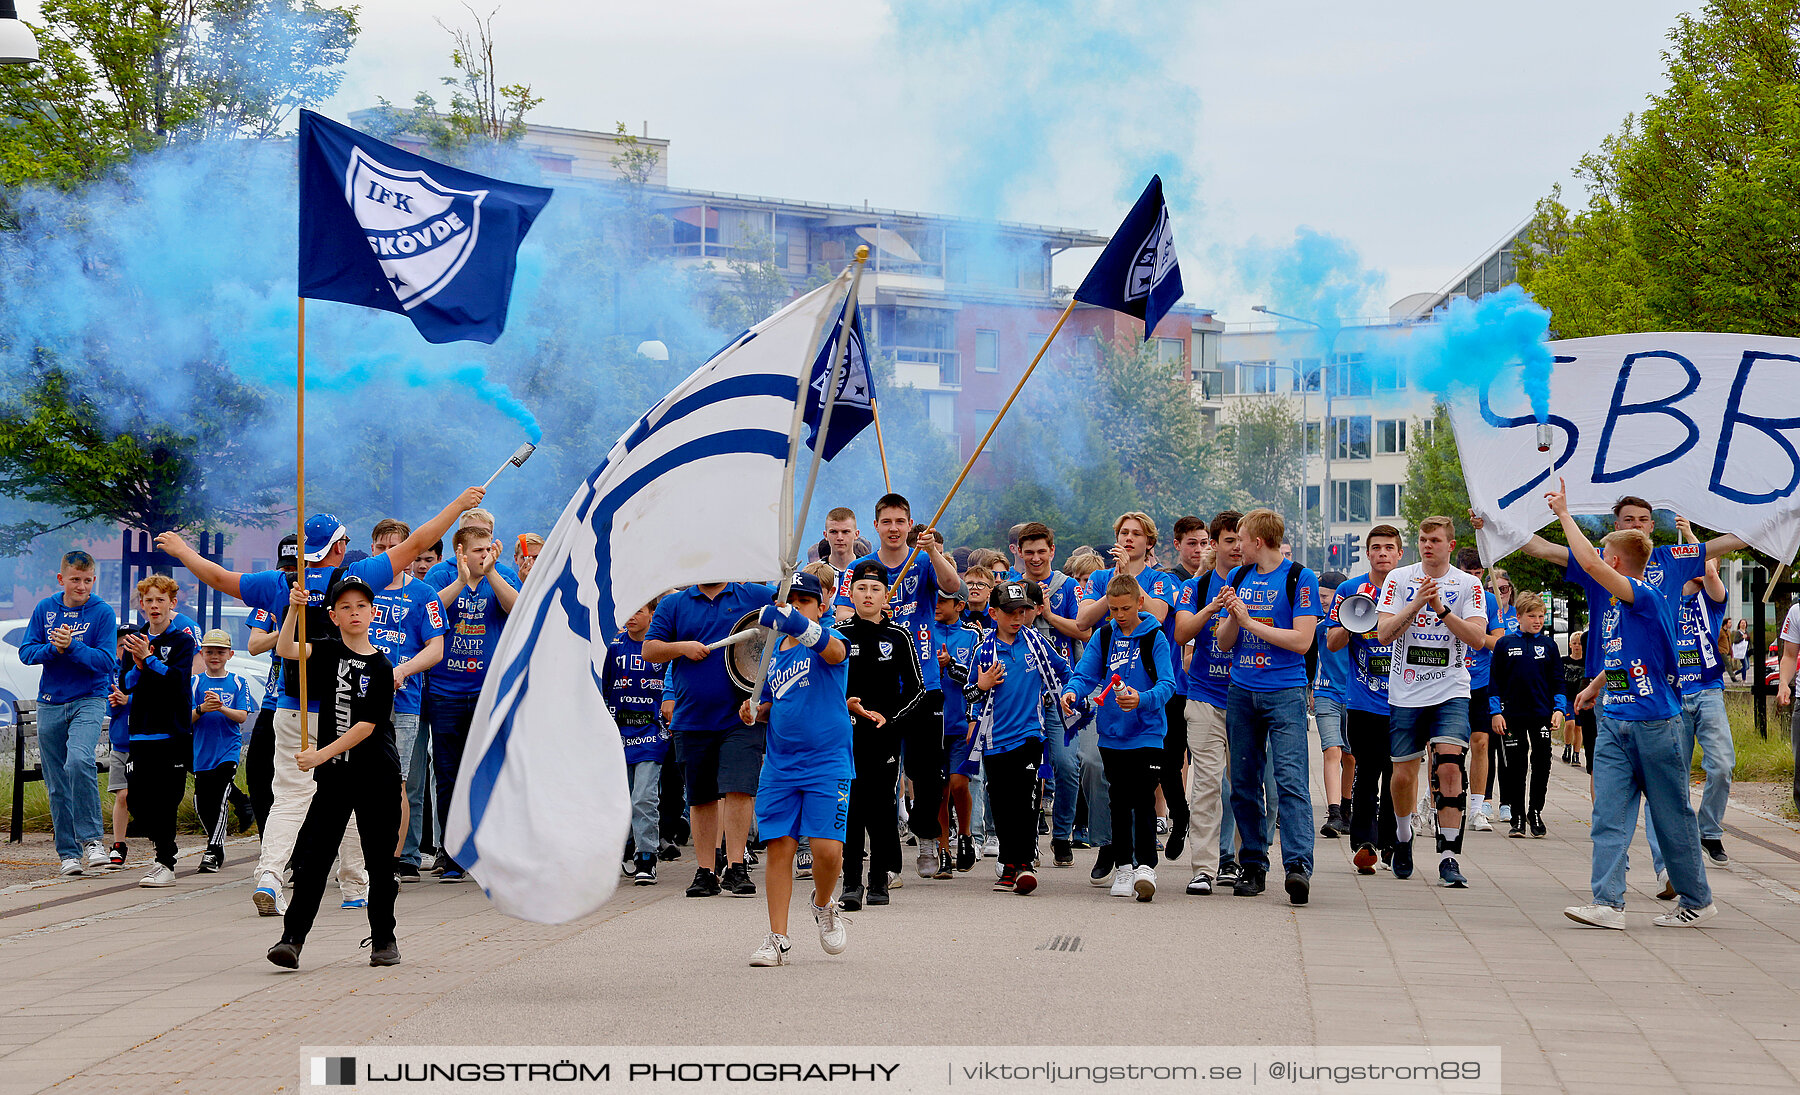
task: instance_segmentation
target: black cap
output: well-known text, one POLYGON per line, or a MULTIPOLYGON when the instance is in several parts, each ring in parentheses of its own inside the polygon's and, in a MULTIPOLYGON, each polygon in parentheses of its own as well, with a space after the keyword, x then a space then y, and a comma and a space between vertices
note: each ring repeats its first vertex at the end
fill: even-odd
POLYGON ((1045 607, 1045 599, 1042 587, 1036 581, 1024 581, 1018 584, 1023 585, 1027 597, 1034 606, 1045 607))
POLYGON ((852 585, 861 580, 872 580, 881 582, 884 587, 888 585, 888 576, 887 569, 879 563, 872 560, 868 560, 857 564, 852 570, 850 580, 852 585))
POLYGON ((823 583, 815 574, 802 570, 794 573, 791 578, 788 591, 789 598, 796 594, 808 596, 822 601, 824 597, 823 583))
POLYGON ((1033 603, 1024 583, 1010 581, 997 584, 990 599, 992 607, 1002 610, 1032 607, 1033 603))
POLYGON ((299 555, 297 534, 289 534, 279 542, 277 565, 280 569, 297 568, 299 555))
POLYGON ((346 573, 333 583, 327 592, 326 603, 327 607, 334 607, 345 594, 351 592, 362 592, 372 603, 374 599, 374 590, 364 579, 354 574, 346 573))
POLYGON ((938 600, 948 600, 955 601, 959 603, 967 604, 967 595, 966 588, 960 587, 954 592, 947 591, 940 587, 937 593, 938 600))

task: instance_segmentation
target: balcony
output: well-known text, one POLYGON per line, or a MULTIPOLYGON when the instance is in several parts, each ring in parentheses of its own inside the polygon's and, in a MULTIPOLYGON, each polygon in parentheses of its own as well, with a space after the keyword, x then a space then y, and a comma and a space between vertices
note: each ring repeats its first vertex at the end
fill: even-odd
POLYGON ((895 357, 895 385, 926 391, 961 391, 960 356, 957 351, 915 347, 892 346, 881 348, 895 357))

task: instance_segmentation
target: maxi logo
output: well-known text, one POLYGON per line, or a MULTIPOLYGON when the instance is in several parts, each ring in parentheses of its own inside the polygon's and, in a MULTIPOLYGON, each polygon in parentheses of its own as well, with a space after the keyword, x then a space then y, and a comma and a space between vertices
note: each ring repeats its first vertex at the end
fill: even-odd
POLYGON ((480 227, 480 207, 489 192, 455 190, 441 185, 423 171, 389 168, 358 147, 353 149, 345 173, 345 196, 401 306, 408 310, 428 300, 454 281, 477 244, 480 227))

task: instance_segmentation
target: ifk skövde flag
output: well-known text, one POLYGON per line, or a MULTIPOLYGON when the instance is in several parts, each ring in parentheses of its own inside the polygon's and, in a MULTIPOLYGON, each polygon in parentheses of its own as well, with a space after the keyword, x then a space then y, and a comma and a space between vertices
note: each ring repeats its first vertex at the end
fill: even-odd
POLYGON ((843 447, 873 421, 874 384, 866 354, 859 309, 853 313, 845 353, 847 363, 840 361, 837 392, 833 405, 829 434, 821 451, 818 431, 823 411, 823 403, 832 370, 832 358, 843 330, 843 318, 841 313, 822 343, 813 366, 804 421, 811 429, 807 444, 825 460, 832 460, 843 447))
POLYGON ((1159 321, 1184 293, 1160 177, 1154 175, 1074 295, 1076 301, 1135 316, 1144 322, 1144 336, 1147 341, 1159 321))
POLYGON ((504 329, 519 246, 553 192, 548 189, 501 181, 441 164, 385 143, 304 109, 299 124, 299 295, 407 314, 423 337, 434 344, 462 340, 493 343, 504 329))
POLYGON ((568 848, 619 850, 628 834, 631 808, 621 738, 599 686, 608 643, 637 608, 670 587, 726 581, 775 581, 782 575, 783 490, 797 402, 822 336, 847 293, 848 272, 740 335, 642 416, 612 447, 603 463, 581 483, 544 545, 496 644, 468 736, 446 826, 445 845, 483 888, 496 907, 508 915, 540 923, 562 923, 595 911, 612 894, 619 875, 606 860, 595 869, 569 870, 568 848))

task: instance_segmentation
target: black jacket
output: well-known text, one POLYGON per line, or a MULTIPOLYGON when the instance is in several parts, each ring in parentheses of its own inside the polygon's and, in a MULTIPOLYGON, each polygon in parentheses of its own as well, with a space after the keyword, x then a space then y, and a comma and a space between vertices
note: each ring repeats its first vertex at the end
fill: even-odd
MULTIPOLYGON (((847 695, 858 698, 866 710, 877 712, 886 717, 888 729, 894 729, 897 721, 919 703, 924 692, 916 645, 906 629, 887 619, 874 623, 853 615, 850 620, 836 629, 844 636, 848 652, 848 678, 847 695)), ((856 733, 875 730, 873 724, 853 715, 856 733)))

